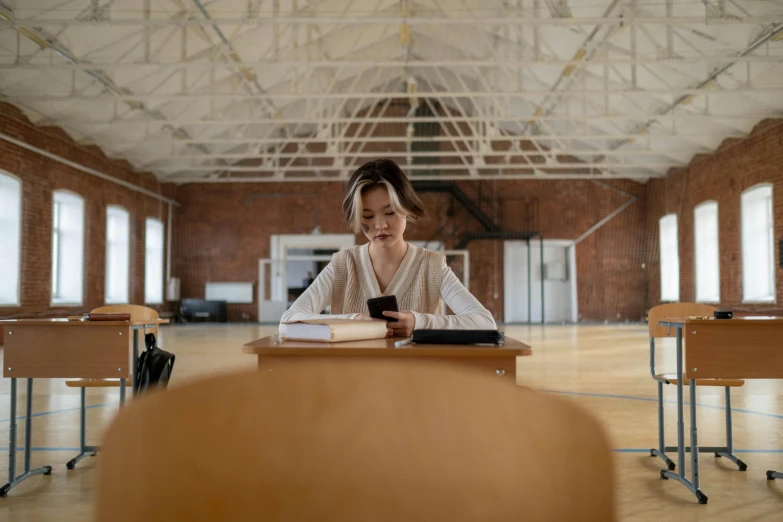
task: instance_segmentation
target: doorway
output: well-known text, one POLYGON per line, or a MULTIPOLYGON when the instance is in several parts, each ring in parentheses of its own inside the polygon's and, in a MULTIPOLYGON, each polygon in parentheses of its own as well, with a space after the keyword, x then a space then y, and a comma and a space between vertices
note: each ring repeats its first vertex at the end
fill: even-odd
POLYGON ((576 322, 578 317, 577 300, 575 244, 569 240, 543 240, 543 254, 541 240, 529 241, 505 241, 504 246, 504 322, 509 323, 567 323, 576 322))
POLYGON ((331 254, 341 249, 353 247, 356 239, 354 234, 303 234, 301 235, 270 235, 270 245, 271 259, 259 259, 259 282, 258 286, 259 300, 259 322, 266 323, 278 322, 285 311, 307 285, 309 271, 314 279, 331 260, 331 254))

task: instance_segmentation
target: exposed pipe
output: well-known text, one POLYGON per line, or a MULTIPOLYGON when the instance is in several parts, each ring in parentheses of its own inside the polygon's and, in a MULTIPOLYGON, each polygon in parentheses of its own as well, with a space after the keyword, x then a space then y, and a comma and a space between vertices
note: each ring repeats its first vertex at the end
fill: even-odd
POLYGON ((545 312, 544 308, 545 304, 545 292, 544 281, 545 277, 544 254, 544 241, 542 235, 539 236, 540 252, 540 267, 541 289, 541 324, 544 325, 545 323, 545 312))
POLYGON ((574 245, 578 244, 586 238, 596 231, 613 218, 637 200, 637 196, 633 196, 633 197, 624 203, 619 207, 590 228, 586 232, 581 235, 574 241, 574 245))
POLYGON ((0 139, 17 146, 68 166, 79 171, 122 186, 132 191, 146 195, 160 201, 179 207, 179 203, 157 193, 131 183, 103 173, 91 168, 72 161, 14 138, 4 133, 0 132, 0 139))
POLYGON ((171 279, 171 255, 172 233, 172 215, 173 207, 171 203, 168 204, 167 221, 167 252, 166 256, 167 260, 166 265, 166 284, 168 285, 171 279))

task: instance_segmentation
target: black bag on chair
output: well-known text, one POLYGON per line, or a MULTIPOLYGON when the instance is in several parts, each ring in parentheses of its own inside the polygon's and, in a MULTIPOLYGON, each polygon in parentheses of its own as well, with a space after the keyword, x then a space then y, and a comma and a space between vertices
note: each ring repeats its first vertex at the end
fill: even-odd
POLYGON ((173 368, 176 356, 157 347, 154 333, 146 333, 145 338, 146 350, 139 356, 137 368, 136 383, 134 391, 135 394, 152 389, 163 388, 167 387, 173 368))

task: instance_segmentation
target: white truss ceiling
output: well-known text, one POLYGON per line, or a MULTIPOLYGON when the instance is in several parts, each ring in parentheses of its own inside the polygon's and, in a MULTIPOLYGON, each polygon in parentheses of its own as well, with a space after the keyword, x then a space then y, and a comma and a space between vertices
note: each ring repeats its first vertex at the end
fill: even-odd
POLYGON ((430 178, 433 159, 441 158, 438 177, 527 177, 546 178, 601 177, 645 179, 660 176, 727 139, 746 136, 761 119, 783 116, 783 0, 157 0, 0 0, 0 99, 20 107, 35 123, 59 125, 79 142, 98 145, 111 156, 128 160, 136 169, 153 171, 160 179, 174 182, 342 179, 363 162, 381 155, 395 158, 415 177, 430 178), (412 137, 407 125, 415 120, 441 124, 437 137, 412 137), (422 120, 395 102, 426 104, 433 114, 422 120), (423 153, 412 150, 412 140, 441 142, 439 150, 423 153))

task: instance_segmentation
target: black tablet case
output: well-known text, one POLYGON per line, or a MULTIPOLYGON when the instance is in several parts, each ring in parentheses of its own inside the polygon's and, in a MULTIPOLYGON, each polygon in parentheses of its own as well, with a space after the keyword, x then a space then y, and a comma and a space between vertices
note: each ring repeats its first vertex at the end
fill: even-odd
POLYGON ((413 330, 412 343, 429 344, 448 344, 461 345, 484 344, 502 346, 504 341, 504 333, 496 330, 413 330))

